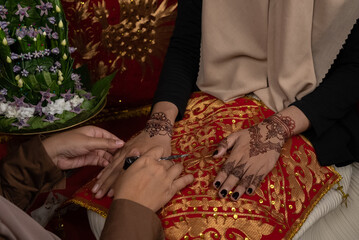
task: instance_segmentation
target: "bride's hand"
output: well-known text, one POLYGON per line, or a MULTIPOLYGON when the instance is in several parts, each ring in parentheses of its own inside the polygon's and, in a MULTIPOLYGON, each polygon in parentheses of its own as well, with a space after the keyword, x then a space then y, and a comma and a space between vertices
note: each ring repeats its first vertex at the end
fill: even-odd
POLYGON ((230 198, 234 201, 238 200, 244 193, 252 195, 261 182, 274 167, 280 155, 281 149, 287 138, 293 135, 293 131, 295 127, 295 122, 289 117, 276 114, 266 119, 262 122, 249 128, 231 134, 220 143, 214 154, 214 158, 222 157, 230 149, 232 149, 229 157, 226 161, 215 179, 213 184, 216 189, 219 189, 219 195, 222 199, 227 195, 229 191, 234 191, 230 198))

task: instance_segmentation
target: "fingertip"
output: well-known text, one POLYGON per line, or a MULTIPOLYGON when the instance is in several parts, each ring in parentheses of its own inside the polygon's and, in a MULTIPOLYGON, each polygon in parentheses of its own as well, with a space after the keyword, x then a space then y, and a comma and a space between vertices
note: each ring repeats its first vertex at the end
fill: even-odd
POLYGON ((92 193, 96 193, 98 190, 100 186, 100 185, 96 183, 92 188, 91 191, 92 193))
POLYGON ((104 192, 100 189, 95 195, 95 198, 98 199, 102 198, 102 192, 104 192))
POLYGON ((251 185, 246 189, 246 194, 250 195, 250 196, 254 195, 255 191, 255 186, 251 185))
POLYGON ((213 158, 217 158, 224 157, 222 156, 226 153, 226 149, 225 149, 221 147, 219 148, 214 152, 218 151, 217 152, 217 153, 213 155, 213 158))
POLYGON ((111 189, 110 190, 107 195, 107 196, 111 198, 112 197, 114 196, 114 191, 115 190, 111 189))
POLYGON ((122 147, 124 145, 124 141, 120 139, 119 140, 115 140, 115 145, 119 147, 122 147))

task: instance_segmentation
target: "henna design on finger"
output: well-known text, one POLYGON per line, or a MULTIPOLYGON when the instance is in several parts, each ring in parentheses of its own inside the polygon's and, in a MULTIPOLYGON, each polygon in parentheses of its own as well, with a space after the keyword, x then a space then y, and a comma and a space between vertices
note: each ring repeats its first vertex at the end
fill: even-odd
POLYGON ((144 130, 148 133, 150 137, 153 137, 157 135, 163 135, 161 136, 167 135, 171 138, 172 137, 172 133, 173 125, 172 125, 170 120, 168 119, 164 113, 160 112, 156 113, 153 113, 150 118, 147 122, 144 130))
POLYGON ((222 147, 228 150, 228 145, 229 147, 228 142, 227 137, 225 138, 219 143, 219 147, 222 147))
POLYGON ((257 176, 255 176, 252 182, 252 186, 253 185, 256 187, 258 187, 263 179, 264 178, 264 174, 257 176))
POLYGON ((246 164, 242 164, 240 165, 235 167, 231 172, 232 175, 240 179, 242 178, 245 172, 245 168, 246 164))
POLYGON ((252 174, 250 175, 248 175, 241 179, 240 181, 240 185, 241 185, 245 188, 249 187, 249 186, 252 181, 254 175, 252 174))
POLYGON ((235 163, 233 160, 232 162, 228 162, 224 163, 224 165, 222 167, 221 171, 222 171, 228 175, 229 175, 234 168, 235 164, 235 163))
POLYGON ((257 125, 250 127, 248 130, 250 134, 250 149, 249 156, 252 157, 265 153, 271 150, 275 150, 276 152, 280 153, 281 149, 281 144, 279 143, 274 143, 269 141, 265 142, 261 141, 262 136, 260 133, 260 129, 258 125, 257 125))

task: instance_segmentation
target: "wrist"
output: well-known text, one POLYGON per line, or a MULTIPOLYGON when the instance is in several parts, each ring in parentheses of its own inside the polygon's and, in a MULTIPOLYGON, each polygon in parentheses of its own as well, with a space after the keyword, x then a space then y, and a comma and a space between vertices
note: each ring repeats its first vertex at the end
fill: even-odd
POLYGON ((172 137, 173 123, 172 125, 170 118, 169 120, 165 113, 161 112, 154 112, 156 113, 152 113, 150 118, 147 122, 146 124, 145 131, 150 135, 148 136, 153 137, 157 135, 166 136, 172 137))

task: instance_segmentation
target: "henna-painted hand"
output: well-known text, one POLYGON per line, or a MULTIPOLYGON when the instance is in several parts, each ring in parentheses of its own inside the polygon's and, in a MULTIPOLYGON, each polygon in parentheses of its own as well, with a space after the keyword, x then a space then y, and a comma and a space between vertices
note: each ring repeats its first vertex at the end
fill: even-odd
POLYGON ((164 116, 156 114, 153 119, 153 115, 146 125, 146 127, 141 133, 130 140, 125 144, 123 148, 118 151, 114 157, 114 161, 104 168, 97 177, 97 181, 91 191, 96 194, 95 195, 96 198, 102 198, 106 194, 111 197, 113 196, 113 190, 110 190, 115 182, 119 175, 123 170, 124 159, 131 156, 141 156, 147 152, 148 150, 160 146, 163 150, 162 156, 169 156, 171 153, 171 139, 172 125, 162 118, 160 118, 164 116))
POLYGON ((230 198, 234 201, 238 200, 244 193, 252 195, 265 177, 274 167, 280 155, 281 149, 287 138, 293 135, 293 131, 295 124, 291 118, 282 116, 278 114, 265 119, 263 122, 249 128, 231 134, 220 143, 214 155, 214 159, 224 156, 227 151, 232 148, 230 155, 215 179, 213 184, 216 189, 219 189, 219 196, 223 198, 233 189, 233 193, 230 198))

